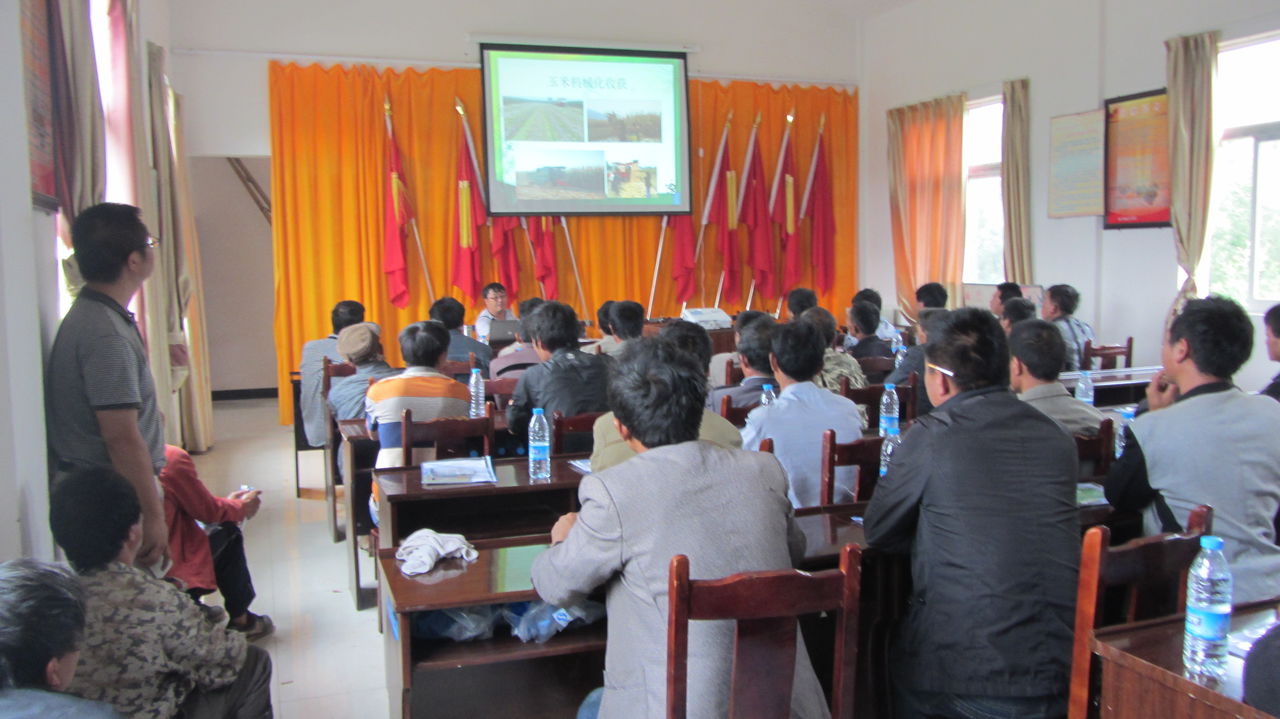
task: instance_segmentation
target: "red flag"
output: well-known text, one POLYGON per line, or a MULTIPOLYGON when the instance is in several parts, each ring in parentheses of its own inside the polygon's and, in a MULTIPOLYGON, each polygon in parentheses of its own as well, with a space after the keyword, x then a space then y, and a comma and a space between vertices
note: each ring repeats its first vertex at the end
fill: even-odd
POLYGON ((724 156, 727 145, 728 124, 727 123, 717 156, 719 163, 713 170, 713 179, 705 222, 716 224, 716 235, 723 262, 722 295, 724 300, 731 303, 739 300, 741 294, 737 245, 735 234, 729 231, 737 227, 736 206, 737 186, 735 173, 729 169, 729 163, 724 156))
POLYGON ((757 290, 767 296, 776 296, 772 237, 765 175, 760 151, 753 131, 744 179, 745 192, 741 206, 740 219, 747 229, 748 245, 747 263, 754 271, 754 280, 757 290))
POLYGON ((797 193, 799 182, 796 169, 793 147, 790 141, 790 125, 784 135, 773 188, 771 192, 771 218, 779 226, 783 255, 782 285, 778 291, 783 294, 800 285, 803 272, 804 260, 801 251, 798 232, 799 220, 799 205, 797 193))
POLYGON ((520 221, 518 217, 512 216, 502 216, 494 219, 491 235, 491 247, 498 269, 500 281, 505 287, 509 295, 513 297, 518 296, 519 269, 515 233, 516 229, 520 227, 520 221))
POLYGON ((826 159, 826 153, 822 134, 820 131, 815 151, 810 185, 808 189, 808 207, 811 218, 811 253, 815 271, 815 283, 819 291, 826 292, 832 287, 834 274, 834 239, 836 230, 832 190, 826 159))
POLYGON ((408 284, 405 236, 412 214, 402 169, 399 149, 391 127, 390 107, 388 103, 385 107, 388 138, 387 178, 384 196, 384 231, 383 270, 386 275, 390 302, 396 307, 403 308, 407 306, 410 296, 408 284))
POLYGON ((487 214, 476 176, 473 148, 464 127, 460 127, 457 158, 457 213, 454 231, 454 258, 452 283, 473 300, 479 297, 481 285, 480 276, 480 261, 478 249, 481 227, 487 222, 487 214))
POLYGON ((696 282, 696 238, 691 215, 671 215, 668 225, 673 234, 673 276, 675 280, 677 302, 685 303, 693 294, 696 282))
POLYGON ((558 298, 558 284, 555 239, 555 222, 553 217, 546 216, 527 217, 527 232, 534 249, 535 259, 535 276, 544 288, 545 299, 553 300, 558 298))

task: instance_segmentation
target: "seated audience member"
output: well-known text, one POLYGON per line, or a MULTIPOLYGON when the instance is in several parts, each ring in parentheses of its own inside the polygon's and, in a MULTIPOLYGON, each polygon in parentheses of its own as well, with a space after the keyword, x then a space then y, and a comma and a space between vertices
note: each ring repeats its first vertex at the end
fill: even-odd
POLYGON ((350 376, 332 378, 328 399, 329 407, 336 420, 362 419, 365 415, 365 398, 371 379, 381 379, 399 374, 400 370, 391 367, 385 362, 379 327, 373 323, 360 323, 345 328, 339 333, 338 344, 339 353, 345 361, 355 365, 356 371, 350 376))
POLYGON ((327 436, 326 421, 322 391, 323 360, 327 356, 333 363, 341 363, 345 359, 338 353, 337 342, 338 335, 344 328, 364 321, 364 307, 357 301, 345 300, 335 304, 331 314, 333 333, 326 338, 309 341, 303 345, 300 366, 300 404, 307 441, 313 447, 324 446, 327 436))
MULTIPOLYGON (((873 289, 865 288, 856 292, 851 300, 850 307, 862 301, 869 302, 875 306, 879 320, 874 335, 880 339, 890 343, 896 338, 901 340, 900 332, 883 315, 883 302, 880 294, 873 289)), ((847 334, 844 341, 844 349, 849 352, 858 342, 857 338, 853 337, 852 334, 847 334)), ((852 329, 852 319, 849 323, 852 329)))
POLYGON ((493 320, 516 320, 515 316, 507 306, 508 296, 505 288, 502 284, 496 282, 486 285, 482 290, 482 297, 486 307, 478 315, 475 324, 475 335, 482 342, 487 342, 490 332, 490 326, 493 320))
POLYGON ((818 301, 816 293, 812 289, 804 288, 796 288, 787 293, 786 302, 789 315, 792 319, 797 318, 807 310, 818 305, 818 301))
POLYGON ((1030 299, 1015 297, 1010 299, 1003 304, 1000 316, 1000 323, 1007 336, 1011 330, 1012 326, 1024 320, 1036 318, 1036 306, 1030 299))
POLYGON ((1075 398, 1058 379, 1066 349, 1060 333, 1051 323, 1037 319, 1029 319, 1015 325, 1008 338, 1010 355, 1010 386, 1020 399, 1058 422, 1071 434, 1095 436, 1105 416, 1093 406, 1075 398))
POLYGON ((1003 316, 1003 309, 1004 303, 1011 299, 1023 297, 1022 291, 1020 285, 1014 282, 1004 282, 997 285, 990 301, 989 306, 993 314, 997 317, 1003 316))
MULTIPOLYGON (((1269 359, 1274 362, 1280 362, 1280 305, 1274 305, 1264 314, 1264 320, 1267 350, 1269 359)), ((1280 400, 1280 374, 1277 374, 1263 390, 1262 394, 1280 400)))
POLYGON ((1080 532, 1076 499, 1077 465, 1075 442, 1060 426, 1007 390, 1009 361, 1005 335, 989 311, 965 307, 949 314, 939 327, 930 329, 924 385, 936 408, 907 430, 885 476, 881 477, 864 519, 868 546, 912 555, 913 597, 890 648, 890 670, 900 717, 1048 718, 1065 716, 1071 660, 1080 532))
POLYGON ((605 395, 607 366, 611 359, 606 356, 585 353, 578 348, 579 324, 573 308, 558 302, 546 302, 530 315, 527 330, 541 363, 527 369, 520 378, 511 401, 506 409, 509 431, 518 437, 526 436, 533 408, 542 408, 549 422, 556 410, 567 417, 590 412, 603 412, 609 409, 605 395))
MULTIPOLYGON (((713 387, 724 380, 728 366, 740 367, 739 360, 739 353, 736 351, 713 354, 708 370, 708 372, 713 387)), ((764 312, 752 310, 745 310, 740 312, 735 316, 733 324, 735 348, 739 342, 744 328, 754 322, 767 317, 771 321, 775 320, 772 316, 764 312)))
POLYGON ((615 334, 613 329, 611 315, 612 308, 616 303, 610 300, 603 303, 597 310, 597 326, 602 335, 602 339, 590 345, 582 347, 584 351, 602 354, 616 355, 620 352, 622 343, 615 334))
POLYGON ((847 310, 849 335, 857 341, 848 351, 848 355, 856 359, 875 357, 893 357, 893 350, 889 343, 876 334, 880 319, 880 308, 868 301, 857 301, 847 310))
POLYGON ((402 330, 399 337, 402 355, 407 365, 403 373, 377 382, 369 388, 366 397, 366 415, 370 429, 377 432, 380 447, 375 466, 380 468, 406 465, 401 446, 402 412, 410 409, 414 423, 443 418, 465 418, 469 416, 470 393, 467 386, 440 372, 452 336, 439 321, 413 322, 402 330))
POLYGON ((822 370, 812 379, 815 385, 839 394, 841 378, 848 377, 850 388, 861 388, 868 384, 860 365, 854 357, 837 351, 833 348, 837 332, 836 322, 831 313, 824 308, 814 307, 807 310, 799 316, 797 320, 811 323, 819 330, 824 349, 822 370))
POLYGON ((1062 334, 1067 347, 1065 370, 1074 371, 1081 369, 1083 364, 1084 343, 1095 339, 1094 330, 1086 323, 1073 316, 1079 304, 1079 292, 1068 284, 1051 285, 1046 291, 1041 311, 1043 319, 1053 322, 1062 334))
POLYGON ((530 366, 539 363, 539 358, 530 341, 527 326, 527 318, 545 301, 540 298, 531 298, 521 302, 519 306, 520 320, 520 327, 517 332, 517 341, 500 352, 498 357, 489 364, 490 376, 495 379, 502 378, 517 378, 530 366))
POLYGON ((1280 498, 1280 405, 1269 398, 1245 393, 1231 384, 1231 378, 1251 355, 1254 329, 1244 309, 1232 300, 1213 296, 1188 302, 1169 327, 1161 352, 1163 368, 1151 381, 1146 392, 1149 409, 1126 427, 1123 455, 1113 464, 1106 482, 1106 499, 1118 510, 1143 511, 1145 533, 1178 532, 1190 511, 1202 503, 1214 508, 1213 534, 1223 537, 1234 580, 1233 602, 1240 603, 1280 596, 1280 555, 1274 524, 1280 498))
POLYGON ((181 582, 181 586, 195 600, 217 591, 223 596, 225 609, 230 618, 229 628, 242 632, 252 641, 268 636, 275 630, 271 617, 250 612, 249 607, 256 596, 246 557, 244 538, 239 524, 256 515, 261 505, 260 490, 239 490, 224 498, 215 497, 198 477, 195 465, 188 453, 179 447, 166 444, 166 465, 158 477, 164 492, 165 516, 169 532, 169 547, 172 564, 166 576, 181 582))
POLYGON ((917 309, 921 310, 929 308, 945 308, 948 300, 948 293, 944 286, 937 282, 930 282, 920 286, 916 291, 917 309))
POLYGON ((271 664, 267 651, 247 644, 244 634, 227 629, 224 611, 198 605, 175 586, 133 565, 141 542, 141 511, 135 490, 121 475, 109 468, 93 468, 66 473, 54 484, 50 499, 50 524, 54 538, 78 573, 85 591, 86 631, 73 692, 84 698, 108 702, 125 717, 271 717, 270 690, 271 664))
MULTIPOLYGON (((608 412, 597 419, 593 427, 593 451, 590 459, 592 472, 598 472, 634 457, 636 453, 622 438, 615 424, 615 413, 608 412)), ((709 362, 712 352, 711 340, 706 330, 697 324, 681 320, 667 325, 661 330, 659 337, 694 357, 702 367, 709 362)), ((741 448, 742 439, 738 429, 715 411, 704 408, 698 438, 729 449, 741 448)))
POLYGON ((727 385, 715 388, 708 393, 707 410, 719 412, 723 397, 730 396, 732 407, 741 408, 759 404, 764 384, 772 384, 776 393, 778 389, 769 360, 771 352, 771 337, 776 324, 771 316, 760 312, 761 317, 746 324, 738 335, 736 349, 744 377, 739 385, 727 385))
MULTIPOLYGON (((609 399, 620 436, 638 453, 633 459, 583 478, 579 490, 580 512, 564 515, 551 530, 552 546, 535 559, 530 575, 540 597, 554 606, 571 606, 603 586, 609 619, 605 669, 608 680, 599 709, 600 718, 661 716, 665 712, 668 563, 676 553, 689 556, 694 579, 718 578, 741 572, 788 569, 803 557, 804 542, 786 498, 786 478, 776 459, 765 453, 728 449, 698 439, 707 388, 702 364, 667 340, 645 337, 631 342, 610 372, 609 399)), ((703 717, 724 716, 728 710, 734 627, 728 622, 690 622, 689 635, 688 716, 703 717)), ((793 717, 827 717, 825 699, 798 635, 791 704, 793 717)))
MULTIPOLYGON (((821 389, 813 381, 823 368, 824 340, 820 330, 811 322, 801 321, 777 325, 772 334, 770 362, 781 389, 777 399, 770 405, 752 410, 742 431, 743 449, 758 450, 762 439, 773 438, 774 452, 786 471, 789 483, 788 496, 795 507, 819 506, 821 495, 821 455, 822 435, 826 429, 835 429, 837 442, 848 443, 860 438, 866 422, 857 405, 843 396, 821 389)), ((836 470, 836 502, 851 501, 854 489, 855 467, 841 467, 836 470)))
POLYGON ((84 592, 77 577, 65 568, 27 558, 0 563, 0 717, 11 719, 119 719, 120 715, 109 705, 65 694, 74 680, 85 631, 84 592))
MULTIPOLYGON (((489 345, 466 336, 462 331, 465 309, 459 301, 451 297, 444 297, 434 302, 429 311, 429 317, 443 325, 449 331, 449 345, 447 351, 447 359, 451 361, 467 363, 473 352, 475 356, 475 367, 481 369, 482 376, 489 377, 489 364, 492 357, 492 351, 489 345)), ((469 374, 454 376, 458 381, 469 382, 469 374)))
POLYGON ((925 372, 925 350, 928 340, 934 329, 946 321, 949 311, 944 309, 927 309, 921 311, 919 321, 916 327, 917 343, 909 348, 902 362, 883 380, 887 384, 903 385, 907 383, 912 373, 917 374, 918 380, 915 393, 917 400, 916 404, 917 416, 925 414, 932 409, 933 405, 923 387, 923 379, 925 372))
POLYGON ((1280 625, 1274 625, 1253 644, 1244 661, 1243 676, 1243 699, 1249 706, 1273 716, 1280 714, 1280 625))
POLYGON ((621 351, 622 347, 627 341, 642 336, 644 327, 645 313, 643 306, 635 301, 615 301, 610 309, 610 324, 617 344, 612 354, 616 354, 621 351))

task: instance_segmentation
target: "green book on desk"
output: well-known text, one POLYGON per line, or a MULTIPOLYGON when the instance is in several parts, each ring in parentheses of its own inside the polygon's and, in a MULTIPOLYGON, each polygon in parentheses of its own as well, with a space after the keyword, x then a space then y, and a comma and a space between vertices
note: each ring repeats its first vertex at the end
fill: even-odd
POLYGON ((1095 506, 1104 505, 1108 503, 1105 496, 1105 491, 1102 485, 1094 482, 1080 483, 1077 487, 1077 500, 1078 506, 1095 506))
POLYGON ((447 485, 489 483, 496 483, 497 479, 489 456, 482 457, 451 459, 425 462, 421 463, 421 484, 426 485, 447 485))

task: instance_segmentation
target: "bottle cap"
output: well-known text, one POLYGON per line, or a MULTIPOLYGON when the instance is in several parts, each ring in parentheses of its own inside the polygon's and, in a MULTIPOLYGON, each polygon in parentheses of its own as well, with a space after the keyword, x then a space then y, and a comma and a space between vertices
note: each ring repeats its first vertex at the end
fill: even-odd
POLYGON ((472 367, 471 372, 474 375, 480 373, 480 368, 473 368, 472 367))
POLYGON ((1223 540, 1221 537, 1210 535, 1203 535, 1200 539, 1200 545, 1202 549, 1206 549, 1214 551, 1221 551, 1224 545, 1223 540))
POLYGON ((545 413, 544 412, 543 408, 533 408, 532 412, 534 416, 538 415, 542 415, 545 413))
POLYGON ((773 389, 773 385, 771 384, 764 384, 763 386, 763 390, 765 391, 769 391, 773 389))
POLYGON ((883 388, 887 391, 891 391, 895 390, 896 386, 894 383, 885 383, 883 388))

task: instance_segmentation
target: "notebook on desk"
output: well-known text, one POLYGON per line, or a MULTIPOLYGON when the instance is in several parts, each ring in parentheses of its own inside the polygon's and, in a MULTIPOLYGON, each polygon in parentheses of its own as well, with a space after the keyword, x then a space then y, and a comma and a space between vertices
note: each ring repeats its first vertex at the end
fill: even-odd
POLYGON ((449 485, 487 483, 496 483, 497 479, 489 455, 484 457, 451 459, 426 462, 421 463, 421 485, 449 485))

